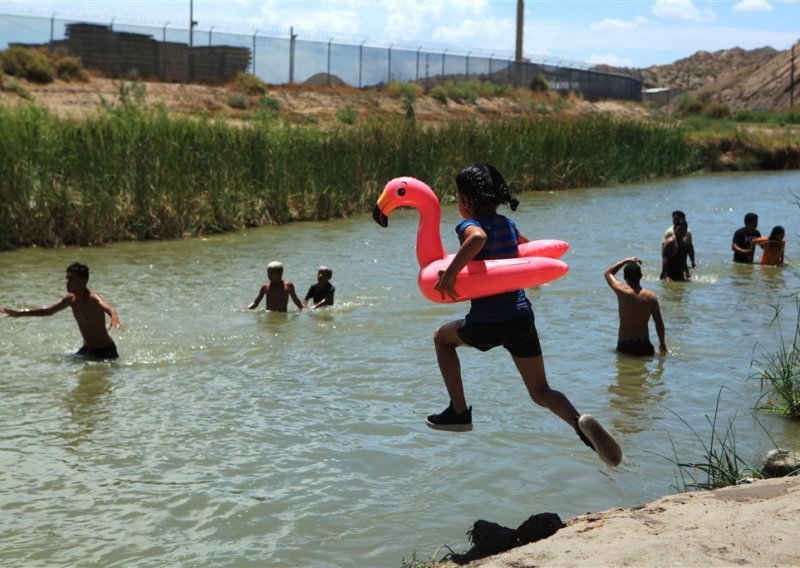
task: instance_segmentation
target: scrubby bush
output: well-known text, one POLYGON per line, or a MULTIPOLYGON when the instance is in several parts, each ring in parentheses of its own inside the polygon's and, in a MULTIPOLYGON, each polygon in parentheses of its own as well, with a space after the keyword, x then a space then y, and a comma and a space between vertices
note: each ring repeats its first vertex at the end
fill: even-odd
POLYGON ((341 109, 336 112, 336 119, 345 124, 354 124, 357 119, 357 112, 353 108, 348 106, 347 108, 341 109))
POLYGON ((243 110, 247 109, 248 105, 246 96, 241 95, 236 95, 228 99, 228 105, 232 108, 236 109, 243 110))
POLYGON ((701 114, 704 106, 703 102, 694 96, 687 94, 681 94, 675 100, 675 111, 676 115, 680 116, 697 115, 701 114))
POLYGON ((430 95, 433 99, 441 103, 446 105, 448 100, 447 91, 443 85, 437 85, 431 90, 430 95))
POLYGON ((235 78, 233 87, 237 90, 241 91, 246 94, 251 96, 260 95, 265 95, 267 91, 267 85, 259 78, 249 73, 239 73, 235 78))
POLYGON ((34 97, 26 87, 17 81, 11 80, 5 85, 4 90, 10 92, 15 93, 22 98, 29 101, 33 101, 34 97))
POLYGON ((423 92, 422 86, 416 83, 411 83, 395 81, 388 85, 387 92, 390 96, 397 98, 402 98, 413 101, 417 99, 423 92))
POLYGON ((711 118, 715 118, 720 119, 729 117, 731 113, 730 109, 727 104, 722 103, 708 102, 703 105, 702 112, 705 115, 711 118))
POLYGON ((0 63, 5 73, 34 82, 45 84, 53 81, 55 77, 55 73, 48 56, 45 52, 37 49, 31 49, 18 46, 13 46, 0 53, 0 63))
POLYGON ((488 81, 484 81, 477 83, 478 96, 485 98, 510 96, 513 92, 513 86, 507 83, 499 84, 488 81))
POLYGON ((60 79, 68 82, 73 80, 77 80, 83 82, 87 82, 89 78, 85 68, 84 68, 80 57, 69 54, 63 51, 56 51, 52 58, 52 64, 56 76, 60 79))
POLYGON ((533 78, 530 85, 530 89, 535 92, 545 92, 549 91, 549 84, 547 80, 544 75, 540 73, 533 78))

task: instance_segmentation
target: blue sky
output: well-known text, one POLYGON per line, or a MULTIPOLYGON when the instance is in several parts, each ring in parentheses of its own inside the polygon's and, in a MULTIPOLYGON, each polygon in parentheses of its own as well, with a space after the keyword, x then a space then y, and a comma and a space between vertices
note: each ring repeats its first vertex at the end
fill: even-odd
MULTIPOLYGON (((701 50, 711 51, 736 47, 750 49, 766 46, 784 50, 800 39, 800 0, 746 0, 724 1, 670 0, 525 0, 523 52, 529 57, 637 67, 671 63, 701 50)), ((361 43, 378 46, 448 49, 450 53, 513 56, 515 45, 517 0, 287 0, 234 0, 224 1, 192 0, 197 33, 213 30, 287 36, 291 26, 300 39, 361 43)), ((0 1, 0 13, 78 19, 87 18, 155 26, 188 27, 190 0, 122 0, 84 1, 25 0, 21 1, 0 1)))

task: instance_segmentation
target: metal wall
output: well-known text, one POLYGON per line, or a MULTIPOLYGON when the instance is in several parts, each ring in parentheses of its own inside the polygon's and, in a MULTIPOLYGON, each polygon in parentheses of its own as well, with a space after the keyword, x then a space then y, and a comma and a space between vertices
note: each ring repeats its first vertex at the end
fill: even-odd
MULTIPOLYGON (((107 25, 114 33, 141 34, 162 45, 163 53, 171 53, 170 59, 172 72, 164 78, 183 77, 189 75, 173 71, 180 66, 173 54, 182 53, 178 46, 192 44, 195 50, 187 50, 186 68, 190 69, 189 54, 203 46, 211 54, 211 48, 247 48, 250 52, 250 72, 269 84, 310 83, 321 86, 349 85, 355 87, 378 87, 394 81, 418 83, 429 89, 443 82, 486 81, 529 88, 537 75, 543 75, 552 91, 578 93, 588 100, 608 99, 641 100, 642 81, 625 75, 593 71, 587 65, 574 62, 555 62, 551 60, 515 62, 512 58, 478 56, 447 49, 440 51, 343 43, 261 35, 194 29, 191 35, 187 29, 124 24, 119 22, 77 21, 64 19, 0 14, 0 50, 13 43, 58 45, 67 38, 67 24, 89 23, 107 25)), ((201 74, 210 80, 216 71, 201 74)))

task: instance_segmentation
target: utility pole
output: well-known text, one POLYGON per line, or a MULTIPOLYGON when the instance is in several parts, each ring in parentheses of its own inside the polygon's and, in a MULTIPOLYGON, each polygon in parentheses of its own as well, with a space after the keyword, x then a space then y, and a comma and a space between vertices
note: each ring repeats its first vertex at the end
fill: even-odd
POLYGON ((795 59, 795 46, 793 43, 791 51, 791 59, 790 82, 790 111, 794 106, 794 96, 793 98, 795 83, 794 75, 795 59))
POLYGON ((516 69, 515 78, 516 86, 520 86, 521 82, 521 71, 523 63, 523 40, 524 18, 524 0, 517 0, 517 19, 516 42, 515 58, 516 64, 516 69))
POLYGON ((191 82, 194 78, 194 56, 192 52, 193 48, 193 29, 199 23, 193 19, 193 0, 190 0, 190 18, 189 41, 189 51, 188 55, 189 61, 188 60, 189 68, 189 81, 191 82))
POLYGON ((523 39, 524 17, 524 0, 517 0, 517 18, 516 41, 516 46, 515 57, 517 63, 521 63, 523 59, 523 39))
POLYGON ((295 46, 297 35, 293 31, 293 27, 290 27, 290 43, 289 50, 290 48, 289 59, 289 83, 290 85, 294 83, 295 51, 295 46))

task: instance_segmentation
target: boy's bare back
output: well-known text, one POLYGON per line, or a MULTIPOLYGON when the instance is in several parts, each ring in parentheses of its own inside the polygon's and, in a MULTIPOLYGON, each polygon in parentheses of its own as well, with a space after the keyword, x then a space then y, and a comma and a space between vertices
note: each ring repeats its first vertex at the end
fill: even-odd
POLYGON ((289 298, 296 299, 295 303, 302 309, 302 304, 296 294, 294 284, 288 281, 286 282, 281 281, 272 283, 265 283, 264 288, 266 288, 266 309, 270 311, 287 312, 289 298))
POLYGON ((620 342, 639 342, 645 340, 649 346, 649 319, 653 319, 659 341, 659 350, 663 353, 667 352, 664 326, 657 297, 654 292, 641 286, 641 261, 635 257, 630 257, 616 262, 605 271, 604 275, 607 282, 614 292, 618 300, 619 319, 618 342, 618 350, 620 342), (619 281, 615 276, 617 272, 624 267, 626 272, 624 282, 619 281))
POLYGON ((659 308, 658 302, 655 293, 648 289, 642 288, 635 290, 627 284, 623 287, 613 289, 617 295, 620 321, 618 339, 622 341, 649 337, 648 325, 649 320, 659 308))

